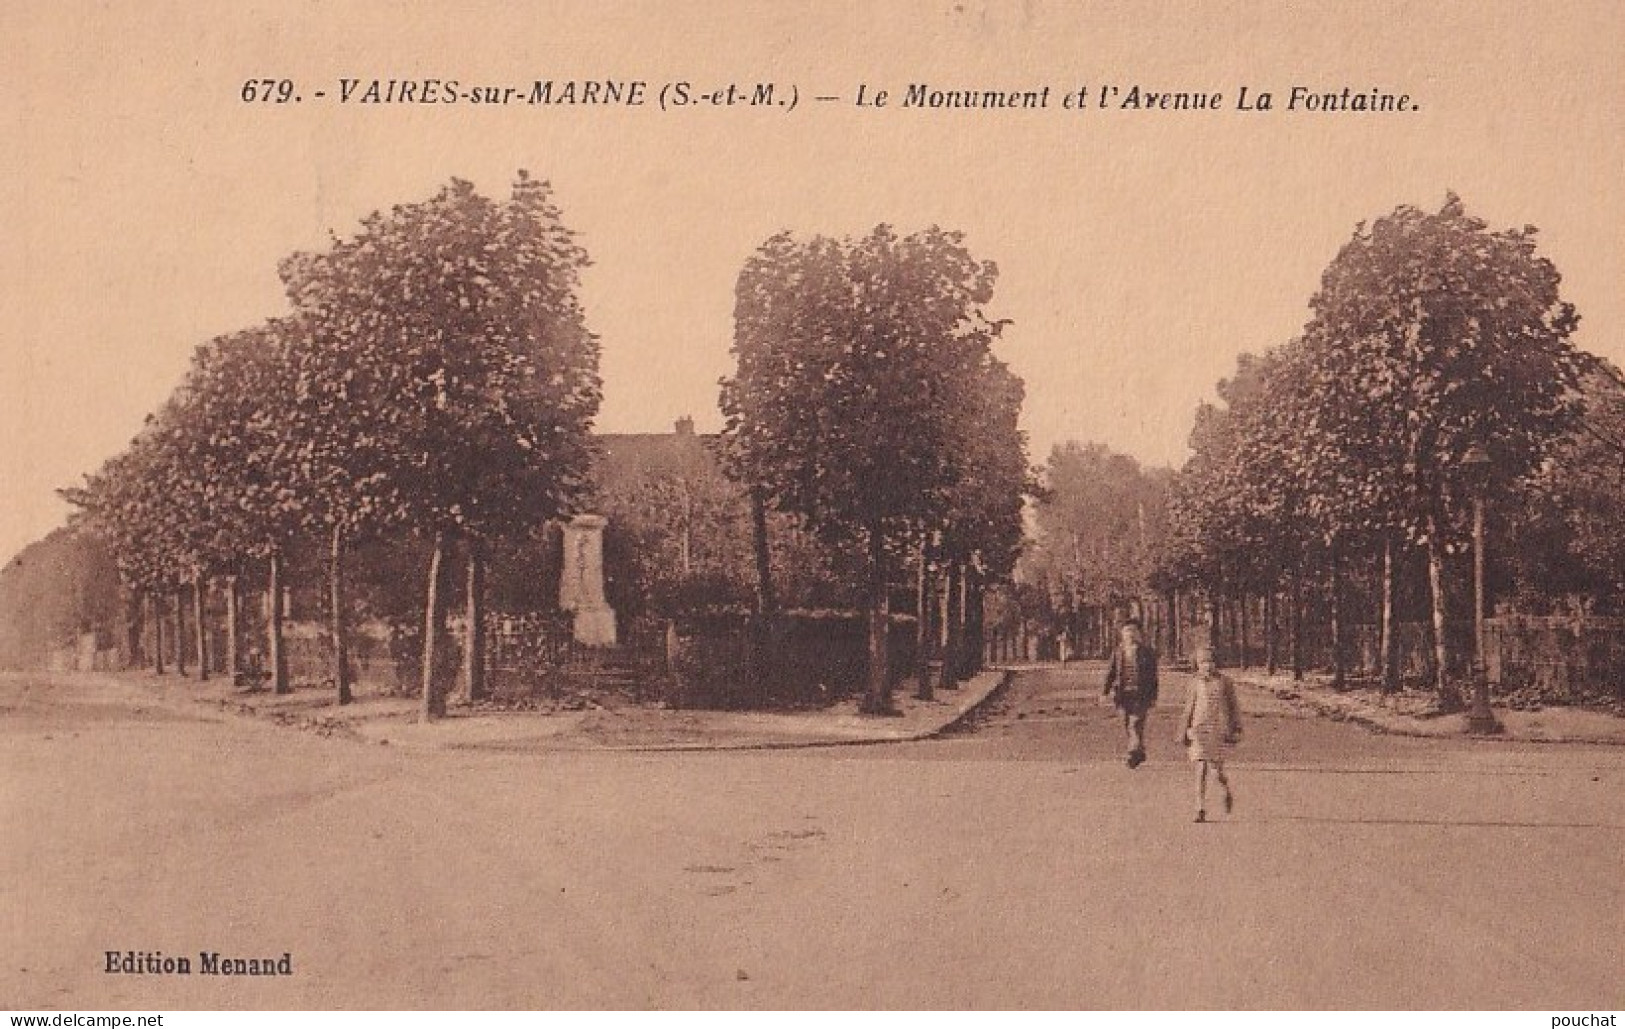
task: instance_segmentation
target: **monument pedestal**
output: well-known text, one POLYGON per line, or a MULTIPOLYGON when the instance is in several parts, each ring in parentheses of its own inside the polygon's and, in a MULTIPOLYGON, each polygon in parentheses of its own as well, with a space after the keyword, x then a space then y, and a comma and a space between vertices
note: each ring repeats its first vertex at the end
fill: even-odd
POLYGON ((577 642, 591 646, 614 646, 618 641, 616 616, 612 608, 605 606, 597 609, 577 609, 573 615, 573 636, 577 642))
POLYGON ((573 613, 573 636, 577 642, 591 646, 613 646, 618 640, 616 617, 605 596, 603 570, 603 532, 608 520, 601 515, 577 515, 564 526, 563 555, 559 607, 573 613))

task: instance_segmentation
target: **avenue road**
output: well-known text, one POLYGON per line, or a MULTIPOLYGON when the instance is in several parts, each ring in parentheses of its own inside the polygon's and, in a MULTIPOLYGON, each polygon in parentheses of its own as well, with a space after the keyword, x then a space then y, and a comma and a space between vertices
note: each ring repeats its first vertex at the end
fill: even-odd
POLYGON ((1098 703, 1099 664, 1028 670, 967 729, 924 743, 772 751, 659 753, 446 751, 360 744, 88 687, 15 679, 0 683, 0 1007, 30 1010, 248 1008, 1622 1008, 1625 998, 1625 748, 1404 739, 1299 714, 1245 691, 1246 736, 1232 766, 1237 809, 1209 824, 1193 824, 1192 772, 1171 740, 1184 679, 1171 674, 1149 730, 1150 762, 1126 769, 1116 723, 1098 703), (201 951, 252 958, 291 955, 292 976, 200 975, 201 951), (192 975, 105 972, 106 951, 188 958, 192 975))

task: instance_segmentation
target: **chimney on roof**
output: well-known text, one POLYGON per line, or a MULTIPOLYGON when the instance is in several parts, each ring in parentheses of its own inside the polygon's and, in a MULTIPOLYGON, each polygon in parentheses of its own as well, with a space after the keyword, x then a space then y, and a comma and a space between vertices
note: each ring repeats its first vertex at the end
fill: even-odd
POLYGON ((675 423, 675 431, 678 436, 692 436, 694 433, 694 422, 692 417, 688 416, 684 416, 677 419, 675 423))

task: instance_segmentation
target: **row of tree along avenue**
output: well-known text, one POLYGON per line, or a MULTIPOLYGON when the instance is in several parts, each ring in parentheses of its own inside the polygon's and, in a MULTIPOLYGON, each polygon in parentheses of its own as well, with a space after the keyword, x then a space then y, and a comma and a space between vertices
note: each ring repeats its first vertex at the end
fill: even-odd
POLYGON ((533 570, 538 526, 590 509, 610 516, 610 543, 644 549, 631 565, 663 574, 637 603, 676 623, 685 608, 736 606, 750 629, 748 671, 809 648, 793 617, 862 609, 867 662, 843 676, 864 683, 864 710, 882 714, 911 653, 922 693, 960 676, 1017 632, 1079 654, 1104 651, 1117 616, 1134 607, 1176 655, 1194 628, 1232 663, 1261 662, 1373 675, 1388 689, 1422 678, 1444 706, 1459 704, 1464 654, 1483 650, 1485 594, 1520 617, 1570 609, 1594 620, 1625 607, 1625 377, 1572 344, 1578 319, 1531 227, 1493 230, 1451 194, 1436 212, 1403 207, 1358 228, 1326 268, 1301 334, 1260 355, 1246 354, 1196 415, 1183 468, 1149 469, 1101 444, 1061 443, 1040 471, 1029 469, 1019 421, 1025 386, 992 352, 1007 321, 992 317, 996 267, 973 256, 959 233, 933 228, 906 235, 884 224, 856 239, 777 233, 746 258, 735 287, 734 372, 721 383, 722 435, 668 454, 692 465, 635 475, 605 467, 590 427, 600 405, 599 348, 578 299, 586 257, 543 183, 520 172, 506 200, 491 200, 455 180, 430 198, 369 216, 352 236, 281 262, 290 310, 198 348, 185 379, 125 450, 71 491, 155 637, 148 659, 210 670, 203 623, 222 623, 226 671, 243 667, 239 626, 253 620, 274 689, 290 689, 281 615, 292 577, 308 597, 319 584, 332 681, 342 701, 352 695, 349 643, 362 619, 387 620, 429 718, 443 712, 460 642, 466 694, 486 693, 486 595, 541 625, 557 605, 533 570), (405 602, 380 601, 376 583, 416 582, 405 602), (453 591, 465 607, 461 640, 447 631, 453 591), (894 649, 899 626, 914 633, 912 649, 894 649))
POLYGON ((1460 630, 1475 601, 1471 559, 1474 502, 1489 502, 1493 538, 1488 584, 1505 603, 1539 613, 1565 604, 1595 613, 1618 609, 1625 587, 1625 384, 1616 368, 1573 347, 1578 315, 1560 296, 1558 270, 1536 251, 1533 227, 1493 232, 1452 194, 1437 213, 1404 207, 1357 229, 1326 270, 1303 333, 1261 356, 1242 355, 1235 374, 1218 385, 1219 404, 1203 404, 1196 413, 1189 460, 1175 475, 1145 470, 1104 448, 1061 447, 1052 455, 1037 513, 1038 539, 1023 561, 1024 605, 1091 639, 1083 614, 1135 603, 1157 613, 1173 636, 1181 624, 1201 624, 1227 652, 1247 661, 1249 630, 1262 629, 1267 661, 1303 669, 1311 609, 1335 683, 1343 683, 1354 624, 1375 626, 1378 674, 1385 689, 1397 687, 1398 609, 1421 610, 1433 687, 1446 708, 1459 703, 1460 630), (1285 623, 1291 646, 1278 646, 1275 629, 1285 623))
MULTIPOLYGON (((65 495, 84 511, 80 525, 108 545, 137 616, 154 626, 150 661, 211 669, 205 622, 218 617, 225 653, 216 665, 235 677, 262 652, 244 637, 247 614, 262 610, 265 674, 277 692, 291 690, 283 621, 291 557, 321 548, 332 683, 342 704, 353 697, 349 647, 358 617, 376 613, 353 586, 388 573, 371 567, 380 540, 409 540, 421 556, 417 650, 424 718, 442 715, 449 691, 448 569, 465 569, 461 679, 470 698, 483 695, 488 566, 545 523, 585 509, 596 447, 590 429, 600 403, 599 342, 587 328, 578 281, 589 259, 555 206, 549 185, 520 172, 506 200, 491 200, 457 179, 426 200, 375 213, 324 251, 290 255, 279 267, 291 310, 198 347, 184 380, 124 451, 65 495), (246 590, 264 591, 264 605, 245 605, 246 590)), ((860 556, 871 638, 866 711, 890 708, 889 583, 912 572, 920 581, 920 619, 963 636, 979 611, 982 587, 1009 574, 1018 553, 1028 471, 1018 419, 1023 385, 990 351, 1002 324, 985 320, 996 269, 971 257, 958 234, 933 229, 905 237, 884 226, 860 240, 773 236, 745 264, 737 288, 736 373, 723 384, 721 462, 757 526, 757 607, 769 615, 777 608, 765 537, 769 520, 789 520, 832 553, 860 556), (925 597, 953 598, 953 612, 938 611, 925 597)))
MULTIPOLYGON (((485 199, 466 182, 454 181, 428 200, 369 216, 357 234, 322 253, 293 255, 281 265, 293 314, 199 347, 184 383, 124 451, 70 495, 112 541, 125 582, 160 606, 171 596, 190 596, 202 675, 204 592, 214 580, 224 581, 228 601, 227 668, 239 665, 237 580, 251 562, 264 562, 268 592, 268 657, 276 690, 289 689, 281 629, 282 559, 295 537, 311 533, 327 540, 334 679, 342 702, 350 699, 346 554, 357 536, 409 529, 432 541, 424 605, 423 703, 426 716, 442 712, 445 694, 435 679, 447 597, 441 573, 449 546, 467 548, 469 625, 481 626, 483 549, 493 537, 567 510, 589 460, 588 429, 599 404, 598 347, 577 300, 578 277, 588 258, 563 224, 546 185, 521 173, 505 203, 485 199)), ((479 692, 481 647, 464 648, 470 688, 479 692)))

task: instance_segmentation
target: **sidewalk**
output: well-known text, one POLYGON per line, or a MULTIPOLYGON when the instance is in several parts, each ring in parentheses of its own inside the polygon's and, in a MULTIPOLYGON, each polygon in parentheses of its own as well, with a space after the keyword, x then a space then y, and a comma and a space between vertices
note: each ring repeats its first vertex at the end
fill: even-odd
MULTIPOLYGON (((1466 737, 1466 713, 1440 714, 1432 711, 1432 695, 1413 691, 1385 695, 1369 688, 1335 692, 1324 675, 1309 675, 1302 681, 1294 681, 1288 672, 1271 676, 1262 671, 1227 669, 1223 673, 1238 684, 1254 687, 1297 709, 1339 720, 1351 721, 1379 732, 1418 737, 1466 737)), ((1504 731, 1488 738, 1539 742, 1625 745, 1625 718, 1594 710, 1554 706, 1532 711, 1516 710, 1496 706, 1493 710, 1504 731)))
POLYGON ((510 751, 660 751, 774 749, 898 742, 931 738, 960 722, 1009 680, 1010 671, 989 668, 956 688, 938 689, 932 701, 919 701, 906 680, 893 695, 899 715, 882 717, 859 715, 855 697, 822 710, 781 713, 666 709, 655 705, 601 703, 579 697, 567 708, 543 711, 480 710, 452 705, 446 716, 431 723, 420 722, 418 698, 361 693, 350 705, 338 706, 333 689, 300 689, 285 695, 237 690, 222 679, 206 682, 129 673, 117 677, 123 684, 137 684, 152 699, 189 702, 235 715, 255 717, 321 734, 385 745, 429 748, 510 751))

